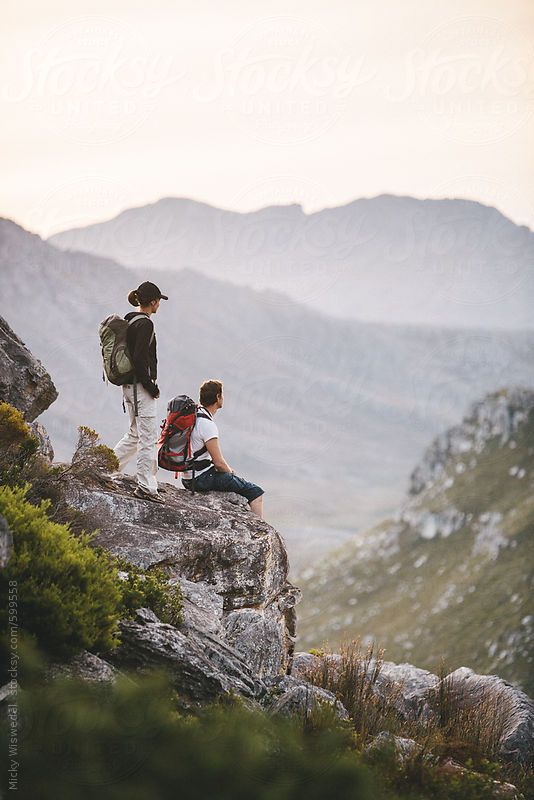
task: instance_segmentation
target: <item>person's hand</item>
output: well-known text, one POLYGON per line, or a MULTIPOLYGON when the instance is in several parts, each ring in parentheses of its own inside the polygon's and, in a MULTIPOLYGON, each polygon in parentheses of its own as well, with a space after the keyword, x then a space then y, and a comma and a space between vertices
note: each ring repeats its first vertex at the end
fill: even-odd
POLYGON ((160 394, 160 392, 159 387, 155 384, 148 384, 150 385, 146 388, 154 399, 155 399, 159 398, 160 394))

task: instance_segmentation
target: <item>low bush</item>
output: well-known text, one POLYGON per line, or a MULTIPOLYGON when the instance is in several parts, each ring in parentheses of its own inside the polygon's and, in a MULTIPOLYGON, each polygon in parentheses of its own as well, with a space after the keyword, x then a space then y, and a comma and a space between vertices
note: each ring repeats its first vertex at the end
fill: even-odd
POLYGON ((183 599, 179 584, 169 585, 167 576, 163 569, 155 568, 144 570, 132 564, 123 558, 109 556, 117 570, 120 577, 120 587, 124 616, 133 615, 136 609, 143 607, 150 608, 159 618, 163 622, 174 625, 180 624, 183 620, 183 599))
MULTIPOLYGON (((25 733, 20 738, 18 790, 19 797, 46 800, 95 800, 144 800, 148 798, 192 800, 212 798, 219 800, 310 800, 381 800, 374 789, 369 771, 350 748, 350 741, 345 731, 323 726, 304 729, 301 722, 251 711, 238 706, 206 709, 197 717, 179 715, 173 708, 173 697, 163 678, 143 679, 135 676, 136 683, 119 680, 116 685, 97 686, 67 680, 27 691, 18 701, 21 730, 25 733)), ((9 788, 6 762, 8 757, 7 724, 2 720, 0 732, 0 754, 3 789, 9 788)))
POLYGON ((78 426, 78 441, 71 462, 72 469, 75 473, 79 472, 84 473, 98 472, 107 473, 118 470, 119 464, 117 457, 113 450, 99 441, 99 434, 92 429, 86 426, 78 426))
POLYGON ((20 411, 6 402, 0 402, 0 484, 16 485, 27 478, 30 469, 37 457, 38 439, 32 435, 31 430, 20 411))
POLYGON ((18 624, 24 630, 34 636, 42 649, 52 654, 67 656, 83 649, 105 650, 116 644, 115 631, 121 609, 122 597, 116 568, 105 558, 98 554, 90 547, 88 534, 74 536, 68 527, 51 521, 47 514, 50 504, 46 501, 37 506, 30 504, 26 496, 29 487, 0 486, 0 512, 6 519, 13 535, 13 552, 7 566, 0 575, 0 631, 5 635, 7 628, 7 600, 9 587, 16 587, 18 624))

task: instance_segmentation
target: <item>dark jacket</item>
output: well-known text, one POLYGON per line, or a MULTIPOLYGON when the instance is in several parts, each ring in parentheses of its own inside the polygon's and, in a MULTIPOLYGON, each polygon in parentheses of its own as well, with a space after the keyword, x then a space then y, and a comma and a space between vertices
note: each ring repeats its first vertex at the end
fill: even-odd
MULTIPOLYGON (((155 334, 151 341, 154 326, 152 320, 145 314, 145 319, 139 319, 130 326, 127 333, 127 344, 133 363, 137 380, 149 391, 155 390, 157 378, 157 368, 156 339, 155 334)), ((133 311, 126 314, 124 319, 129 320, 142 312, 133 311)))

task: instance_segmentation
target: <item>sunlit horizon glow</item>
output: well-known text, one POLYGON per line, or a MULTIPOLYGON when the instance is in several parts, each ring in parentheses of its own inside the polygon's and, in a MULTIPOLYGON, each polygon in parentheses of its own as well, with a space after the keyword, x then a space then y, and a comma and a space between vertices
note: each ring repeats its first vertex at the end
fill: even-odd
POLYGON ((308 213, 384 194, 425 198, 460 197, 493 206, 517 223, 534 228, 534 46, 534 5, 526 0, 459 0, 430 6, 422 0, 371 2, 296 0, 288 12, 286 3, 236 0, 223 4, 200 0, 193 6, 182 1, 157 0, 149 7, 137 0, 79 1, 74 12, 67 0, 26 0, 3 4, 0 150, 3 154, 0 214, 45 237, 64 229, 104 221, 126 210, 170 197, 186 198, 241 213, 272 205, 297 203, 308 213))

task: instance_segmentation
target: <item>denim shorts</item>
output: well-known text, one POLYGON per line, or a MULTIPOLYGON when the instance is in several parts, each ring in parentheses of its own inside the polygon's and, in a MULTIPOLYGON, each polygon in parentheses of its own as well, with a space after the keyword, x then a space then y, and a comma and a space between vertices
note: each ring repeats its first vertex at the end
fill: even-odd
MULTIPOLYGON (((264 490, 258 486, 234 474, 220 472, 213 466, 194 479, 194 490, 201 492, 211 491, 234 492, 244 497, 250 502, 264 494, 264 490)), ((183 486, 188 490, 192 490, 192 481, 188 479, 182 479, 183 486)))

